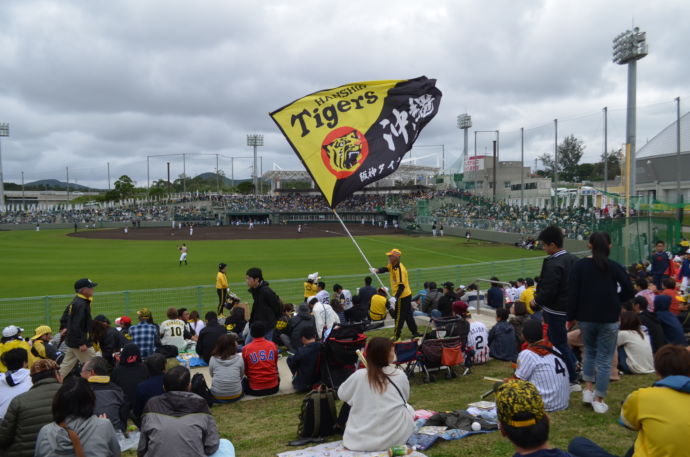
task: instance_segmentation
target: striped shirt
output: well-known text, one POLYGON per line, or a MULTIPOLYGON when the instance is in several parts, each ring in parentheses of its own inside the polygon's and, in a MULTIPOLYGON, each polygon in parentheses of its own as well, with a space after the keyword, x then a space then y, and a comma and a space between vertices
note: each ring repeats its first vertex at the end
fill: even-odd
MULTIPOLYGON (((515 376, 520 379, 533 383, 542 397, 546 411, 555 411, 568 409, 570 392, 568 372, 564 361, 558 357, 551 353, 541 356, 533 351, 527 349, 520 352, 518 356, 517 365, 515 376)), ((557 352, 556 348, 552 349, 557 352)))
POLYGON ((473 364, 483 364, 487 362, 489 358, 488 333, 487 327, 483 323, 476 321, 472 321, 470 324, 470 328, 468 336, 467 346, 475 351, 473 359, 473 364))

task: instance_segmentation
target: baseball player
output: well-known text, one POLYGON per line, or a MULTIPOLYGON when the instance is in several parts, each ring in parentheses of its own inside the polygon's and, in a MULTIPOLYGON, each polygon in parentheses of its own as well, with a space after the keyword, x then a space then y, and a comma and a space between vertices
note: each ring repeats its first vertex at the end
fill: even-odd
POLYGON ((188 265, 187 261, 187 257, 188 249, 185 243, 184 243, 180 246, 178 246, 178 250, 180 251, 179 266, 181 266, 183 261, 185 265, 188 265))
POLYGON ((528 319, 523 326, 523 336, 530 345, 518 355, 515 377, 530 382, 535 385, 543 399, 546 411, 555 411, 567 409, 569 405, 570 387, 568 372, 564 358, 551 343, 543 339, 543 330, 541 322, 535 319, 528 319))
POLYGON ((391 291, 395 295, 389 298, 389 306, 394 309, 395 325, 395 329, 394 340, 400 340, 403 322, 406 322, 414 337, 421 336, 418 332, 415 320, 412 313, 411 300, 412 291, 409 282, 408 273, 406 267, 399 261, 402 254, 399 249, 393 249, 386 253, 389 263, 385 267, 369 269, 374 274, 390 272, 391 291))
POLYGON ((328 291, 325 290, 326 286, 325 282, 321 281, 320 281, 316 283, 317 287, 317 291, 316 296, 319 302, 324 303, 322 304, 330 305, 330 297, 328 291))

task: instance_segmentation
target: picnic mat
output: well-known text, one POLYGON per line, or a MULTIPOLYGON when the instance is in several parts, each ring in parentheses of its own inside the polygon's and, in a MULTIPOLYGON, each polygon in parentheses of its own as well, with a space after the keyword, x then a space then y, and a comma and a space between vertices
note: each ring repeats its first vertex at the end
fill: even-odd
MULTIPOLYGON (((278 457, 388 457, 388 453, 387 450, 375 452, 360 452, 347 450, 343 445, 341 441, 334 441, 307 448, 301 450, 285 452, 277 454, 278 457)), ((425 454, 416 451, 407 455, 410 457, 426 457, 425 454)))

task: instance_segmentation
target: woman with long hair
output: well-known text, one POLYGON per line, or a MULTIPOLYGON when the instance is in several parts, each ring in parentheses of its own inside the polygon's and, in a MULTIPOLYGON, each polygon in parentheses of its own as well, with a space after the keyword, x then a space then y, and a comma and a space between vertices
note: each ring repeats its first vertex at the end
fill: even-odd
POLYGON ((637 314, 632 311, 626 311, 621 314, 620 325, 617 342, 618 348, 618 368, 628 374, 648 374, 654 372, 654 359, 650 337, 641 328, 641 322, 637 314))
POLYGON ((94 416, 95 396, 87 381, 80 377, 68 377, 55 395, 52 406, 53 421, 40 429, 36 443, 35 456, 42 457, 61 455, 74 455, 80 457, 119 457, 121 453, 114 429, 108 418, 94 416))
POLYGON ((408 402, 410 387, 406 374, 394 365, 395 353, 393 342, 383 336, 370 339, 366 348, 366 369, 356 371, 338 388, 338 397, 351 407, 343 438, 344 447, 354 451, 380 451, 398 445, 403 445, 414 431, 414 413, 408 402))
POLYGON ((189 320, 188 322, 191 326, 194 331, 194 334, 198 336, 205 325, 204 321, 200 317, 198 310, 192 310, 189 315, 189 320))
POLYGON ((596 413, 604 413, 609 409, 604 400, 608 389, 610 368, 617 343, 621 302, 631 299, 634 295, 632 284, 623 266, 609 259, 611 240, 606 232, 594 232, 589 239, 589 245, 592 255, 575 262, 570 275, 568 321, 578 320, 584 343, 585 356, 583 367, 583 378, 586 385, 583 391, 583 402, 591 405, 596 413))
POLYGON ((237 401, 243 396, 242 379, 244 376, 244 363, 241 354, 237 354, 237 341, 234 334, 226 334, 219 337, 213 350, 211 356, 209 363, 209 373, 212 377, 212 381, 210 390, 215 399, 219 403, 228 403, 237 401))

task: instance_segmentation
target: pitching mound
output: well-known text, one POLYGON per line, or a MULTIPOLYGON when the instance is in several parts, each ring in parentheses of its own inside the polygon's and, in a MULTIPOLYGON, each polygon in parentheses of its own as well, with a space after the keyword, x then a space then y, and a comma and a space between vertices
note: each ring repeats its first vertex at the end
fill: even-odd
MULTIPOLYGON (((188 228, 174 229, 162 227, 148 228, 138 228, 128 227, 128 233, 124 233, 124 229, 86 230, 81 230, 76 233, 69 233, 68 236, 94 239, 160 240, 236 240, 287 239, 337 237, 347 236, 340 224, 330 223, 308 224, 302 226, 302 232, 298 234, 297 225, 257 225, 250 231, 247 225, 235 226, 207 227, 194 227, 191 237, 188 228)), ((386 229, 372 226, 368 224, 348 224, 348 228, 353 235, 358 236, 405 234, 404 230, 386 229)))

